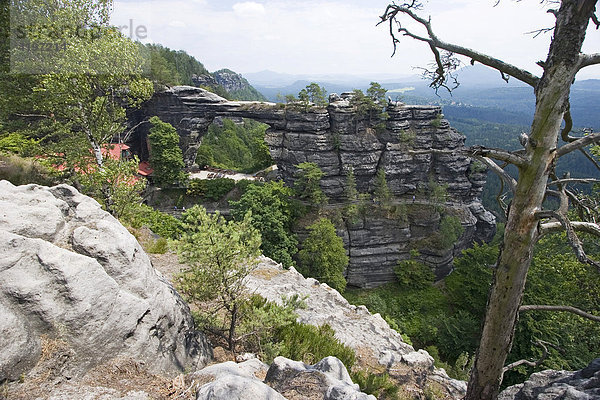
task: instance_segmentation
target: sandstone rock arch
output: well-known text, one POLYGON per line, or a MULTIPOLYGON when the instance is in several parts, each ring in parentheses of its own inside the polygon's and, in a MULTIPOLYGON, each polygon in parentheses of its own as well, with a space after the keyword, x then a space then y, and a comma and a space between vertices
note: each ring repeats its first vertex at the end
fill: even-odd
MULTIPOLYGON (((314 162, 324 171, 322 188, 333 204, 343 205, 343 192, 348 166, 353 168, 359 192, 372 192, 377 171, 382 168, 386 173, 388 183, 397 203, 410 198, 414 193, 426 191, 430 182, 447 187, 449 199, 445 206, 461 219, 465 232, 453 249, 436 250, 421 246, 422 260, 434 267, 439 278, 450 272, 453 256, 473 242, 489 240, 495 231, 495 218, 481 206, 480 197, 486 177, 485 171, 473 167, 473 161, 463 153, 465 137, 451 127, 438 106, 421 106, 390 102, 385 110, 389 117, 384 121, 370 121, 367 116, 358 114, 349 101, 351 94, 331 95, 328 107, 310 107, 306 110, 275 103, 230 101, 199 88, 183 86, 171 88, 154 96, 133 118, 135 124, 155 115, 177 127, 187 167, 192 166, 202 137, 215 118, 249 118, 269 125, 265 139, 282 177, 287 184, 293 184, 297 163, 314 162)), ((421 213, 403 223, 373 215, 341 230, 351 260, 347 273, 350 284, 367 287, 377 285, 395 279, 393 269, 397 261, 408 258, 410 252, 429 234, 439 228, 440 213, 421 213)), ((138 132, 138 142, 143 143, 144 131, 138 132)))

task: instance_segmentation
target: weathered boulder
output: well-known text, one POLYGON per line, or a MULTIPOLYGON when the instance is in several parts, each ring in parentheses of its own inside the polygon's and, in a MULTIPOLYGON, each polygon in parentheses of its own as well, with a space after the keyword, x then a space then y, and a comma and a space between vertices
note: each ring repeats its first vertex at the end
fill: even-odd
POLYGON ((553 399, 568 400, 589 400, 600 399, 600 357, 591 362, 589 366, 579 371, 573 372, 548 370, 532 374, 530 378, 524 383, 507 388, 499 395, 498 400, 549 400, 553 399))
POLYGON ((346 368, 340 360, 331 356, 325 358, 313 366, 281 357, 275 358, 266 375, 265 381, 275 389, 289 399, 323 398, 325 400, 375 400, 374 396, 361 393, 359 386, 353 383, 346 368))
POLYGON ((187 380, 195 387, 198 400, 218 400, 222 399, 239 400, 271 399, 276 400, 314 399, 335 400, 376 400, 373 396, 362 393, 357 385, 352 382, 346 368, 340 360, 334 357, 327 357, 313 366, 278 356, 273 362, 270 367, 256 359, 249 360, 238 364, 231 361, 209 366, 188 376, 187 380))
POLYGON ((0 381, 16 379, 29 370, 52 350, 47 344, 60 342, 68 359, 60 372, 69 377, 81 376, 92 367, 118 357, 135 359, 145 364, 149 371, 168 374, 178 373, 184 369, 202 367, 211 356, 211 351, 204 337, 196 331, 188 307, 173 288, 152 266, 149 259, 134 237, 111 215, 103 211, 97 202, 67 185, 61 185, 50 188, 33 185, 15 187, 7 181, 0 181, 0 321, 0 381))

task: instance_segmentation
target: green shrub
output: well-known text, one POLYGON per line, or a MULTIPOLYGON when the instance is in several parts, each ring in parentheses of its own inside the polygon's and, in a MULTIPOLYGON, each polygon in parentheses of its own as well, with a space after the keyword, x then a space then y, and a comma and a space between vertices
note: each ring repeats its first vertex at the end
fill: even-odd
POLYGON ((243 338, 239 344, 244 350, 258 354, 264 362, 271 363, 273 359, 282 353, 285 343, 281 343, 275 335, 278 331, 295 322, 297 317, 294 311, 298 308, 305 307, 304 303, 296 296, 289 298, 285 298, 282 305, 270 302, 258 295, 253 295, 249 300, 242 305, 240 314, 241 318, 240 326, 238 330, 239 336, 243 338))
POLYGON ((188 188, 185 194, 202 198, 211 201, 217 201, 221 199, 235 187, 235 180, 228 178, 219 178, 215 179, 206 180, 196 179, 189 180, 188 188))
POLYGON ((438 128, 441 126, 442 118, 442 114, 437 114, 435 119, 431 121, 430 125, 436 128, 438 128))
POLYGON ((147 253, 154 254, 164 254, 167 252, 168 248, 168 242, 166 238, 160 237, 159 239, 153 240, 149 243, 144 248, 147 253))
POLYGON ((41 163, 35 160, 26 158, 22 158, 16 155, 4 155, 0 154, 0 180, 6 180, 17 186, 34 183, 36 184, 49 186, 57 183, 57 179, 58 173, 47 167, 41 163))
POLYGON ((397 266, 394 270, 400 287, 404 289, 423 289, 434 283, 435 276, 430 267, 418 261, 410 259, 412 260, 399 261, 397 266))
POLYGON ((264 140, 268 125, 245 119, 243 124, 237 124, 228 119, 224 119, 222 126, 211 124, 206 135, 203 137, 196 161, 201 166, 207 165, 244 172, 253 172, 261 170, 273 164, 269 150, 264 140))
POLYGON ((269 182, 262 184, 238 184, 238 192, 243 192, 239 201, 230 201, 232 217, 237 220, 241 220, 248 211, 252 211, 252 224, 261 234, 262 241, 261 248, 264 255, 288 267, 295 265, 292 257, 297 253, 297 240, 291 229, 297 211, 290 199, 294 192, 288 187, 284 186, 283 182, 269 182))
POLYGON ((180 220, 172 216, 154 209, 146 205, 138 205, 135 212, 126 218, 123 222, 135 228, 139 228, 146 225, 151 231, 163 238, 172 239, 178 238, 182 231, 182 226, 180 220))
POLYGON ((378 399, 393 400, 399 399, 399 387, 392 381, 387 373, 379 374, 361 370, 351 374, 352 381, 359 385, 361 391, 368 394, 373 395, 378 399))
POLYGON ((349 261, 343 242, 342 238, 337 235, 335 227, 329 219, 325 218, 321 218, 316 222, 309 226, 310 234, 302 244, 302 248, 298 253, 298 257, 300 261, 300 272, 306 276, 315 278, 327 284, 340 292, 345 291, 346 283, 343 273, 347 266, 349 261))
POLYGON ((344 345, 334 337, 335 331, 327 324, 317 327, 294 322, 281 328, 276 336, 279 341, 285 345, 280 355, 295 360, 301 360, 308 364, 313 364, 328 356, 334 356, 341 360, 349 370, 355 363, 355 354, 352 349, 344 345))
POLYGON ((414 130, 411 129, 407 131, 403 130, 400 131, 398 136, 399 142, 411 147, 414 146, 416 138, 416 134, 414 130))

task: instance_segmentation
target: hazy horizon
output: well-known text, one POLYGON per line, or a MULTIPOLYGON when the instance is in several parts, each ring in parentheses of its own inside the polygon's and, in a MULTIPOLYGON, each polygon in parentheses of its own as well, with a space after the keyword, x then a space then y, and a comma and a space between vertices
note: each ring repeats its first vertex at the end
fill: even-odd
MULTIPOLYGON (((413 67, 425 66, 433 61, 428 46, 411 40, 403 40, 395 57, 391 57, 393 49, 387 26, 376 26, 389 0, 335 0, 294 2, 289 0, 254 0, 250 1, 220 0, 116 0, 111 20, 113 24, 126 27, 125 31, 134 32, 126 26, 144 26, 148 32, 140 41, 159 43, 175 50, 184 50, 198 59, 211 71, 227 68, 245 74, 267 70, 293 74, 348 74, 352 75, 381 74, 414 75, 413 67)), ((551 34, 543 34, 535 38, 527 32, 552 26, 555 18, 546 12, 550 5, 536 2, 518 2, 504 0, 495 8, 495 0, 427 0, 422 15, 431 15, 433 28, 441 39, 476 49, 528 70, 535 74, 541 74, 541 68, 534 63, 546 57, 551 34)), ((586 40, 586 52, 600 48, 600 34, 591 27, 586 40)), ((600 77, 600 66, 582 70, 579 78, 600 77)))

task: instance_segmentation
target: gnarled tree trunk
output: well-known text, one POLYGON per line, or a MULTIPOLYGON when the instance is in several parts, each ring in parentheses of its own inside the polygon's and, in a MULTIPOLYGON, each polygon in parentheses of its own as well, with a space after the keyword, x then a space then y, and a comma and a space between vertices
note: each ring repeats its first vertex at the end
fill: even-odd
POLYGON ((524 161, 519 167, 519 177, 507 221, 503 245, 489 299, 481 342, 468 386, 467 400, 492 400, 497 398, 502 378, 504 365, 511 347, 534 245, 538 237, 539 218, 535 214, 541 211, 549 175, 557 155, 557 142, 564 114, 567 110, 570 88, 577 72, 580 68, 580 53, 589 21, 594 12, 596 0, 563 0, 560 10, 555 14, 557 18, 553 39, 547 60, 543 65, 545 72, 535 89, 536 107, 524 161))

